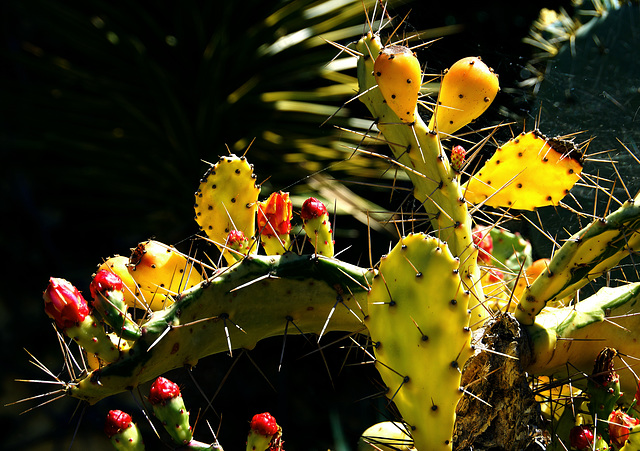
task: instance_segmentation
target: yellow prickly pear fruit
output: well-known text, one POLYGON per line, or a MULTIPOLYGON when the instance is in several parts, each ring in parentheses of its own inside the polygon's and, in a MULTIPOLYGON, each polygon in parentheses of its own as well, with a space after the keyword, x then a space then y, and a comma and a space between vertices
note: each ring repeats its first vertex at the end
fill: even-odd
POLYGON ((158 311, 173 304, 173 300, 165 294, 158 293, 154 291, 143 289, 136 283, 129 270, 129 257, 116 255, 105 260, 98 268, 97 272, 105 269, 112 272, 120 277, 125 287, 124 294, 124 301, 127 306, 147 310, 158 311))
POLYGON ((428 126, 431 130, 435 130, 439 133, 447 135, 453 133, 477 118, 489 107, 499 90, 498 76, 484 63, 477 57, 468 57, 460 60, 452 65, 445 74, 441 84, 436 108, 428 126))
MULTIPOLYGON (((250 240, 254 237, 257 208, 257 202, 261 187, 256 182, 256 176, 253 171, 253 166, 249 164, 244 156, 229 155, 222 158, 205 173, 195 194, 195 204, 196 220, 202 229, 207 235, 219 248, 230 265, 236 262, 236 257, 224 248, 229 234, 232 230, 239 230, 250 240)), ((252 253, 257 253, 257 247, 252 243, 249 247, 252 253)))
POLYGON ((464 190, 466 199, 473 203, 485 202, 487 206, 532 210, 538 207, 550 205, 557 205, 579 179, 582 169, 581 156, 574 144, 568 141, 546 138, 538 132, 522 133, 501 146, 476 174, 468 181, 464 190))
POLYGON ((392 45, 382 49, 374 64, 374 74, 379 89, 388 105, 401 121, 411 123, 415 121, 416 108, 421 85, 421 71, 420 64, 415 54, 409 48, 398 45, 392 45))
POLYGON ((135 282, 144 290, 165 295, 179 293, 198 284, 205 280, 189 259, 173 247, 154 240, 149 240, 138 245, 133 251, 128 264, 128 269, 135 282))

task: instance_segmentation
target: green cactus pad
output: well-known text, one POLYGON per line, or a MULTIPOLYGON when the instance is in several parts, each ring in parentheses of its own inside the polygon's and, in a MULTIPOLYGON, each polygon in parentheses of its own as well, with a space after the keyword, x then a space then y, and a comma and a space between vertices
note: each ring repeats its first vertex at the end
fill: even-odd
MULTIPOLYGON (((236 260, 224 247, 230 230, 241 230, 248 239, 254 237, 258 198, 260 191, 260 187, 256 182, 256 177, 253 171, 253 166, 248 163, 245 157, 239 157, 233 154, 221 158, 216 164, 211 166, 202 178, 198 189, 195 194, 195 203, 196 221, 211 240, 220 248, 229 264, 234 264, 236 260)), ((255 245, 249 247, 252 253, 257 252, 255 245)))
POLYGON ((162 311, 156 312, 142 325, 142 336, 113 364, 92 372, 68 385, 68 395, 93 403, 113 394, 125 391, 176 368, 195 365, 200 358, 240 348, 251 349, 262 339, 283 334, 288 324, 292 322, 297 326, 288 328, 289 332, 319 333, 333 331, 357 331, 365 329, 361 317, 366 314, 366 293, 373 273, 368 270, 320 256, 302 256, 289 253, 281 256, 251 256, 220 272, 209 280, 181 294, 174 305, 162 311))
POLYGON ((475 204, 483 202, 488 206, 512 208, 523 210, 532 210, 538 207, 558 204, 578 180, 582 167, 579 154, 572 143, 555 139, 549 139, 535 131, 522 133, 498 148, 494 154, 476 174, 471 177, 465 186, 465 198, 475 204))
POLYGON ((604 218, 596 220, 569 238, 553 256, 549 264, 548 270, 543 272, 523 293, 516 311, 516 317, 522 323, 528 325, 532 324, 536 316, 548 302, 571 296, 579 289, 615 266, 624 258, 640 248, 640 193, 635 198, 624 203, 621 207, 604 218))
POLYGON ((371 335, 377 360, 376 366, 389 389, 387 395, 396 404, 404 419, 410 426, 416 449, 421 450, 451 449, 456 405, 462 394, 460 389, 461 369, 471 353, 469 322, 471 316, 468 307, 470 294, 464 287, 459 272, 459 261, 453 257, 446 244, 433 237, 422 234, 413 234, 403 238, 381 262, 378 276, 374 279, 368 300, 369 312, 366 323, 371 335))

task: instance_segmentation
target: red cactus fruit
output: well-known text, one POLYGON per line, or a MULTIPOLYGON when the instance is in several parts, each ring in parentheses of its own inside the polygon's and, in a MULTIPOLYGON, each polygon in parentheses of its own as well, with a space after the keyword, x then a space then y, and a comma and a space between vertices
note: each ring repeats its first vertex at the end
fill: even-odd
POLYGON ((163 377, 158 377, 153 383, 150 389, 149 402, 153 405, 163 404, 172 399, 181 396, 181 393, 178 385, 171 381, 163 377))
POLYGON ((570 439, 571 447, 577 449, 581 451, 585 450, 589 450, 592 448, 594 441, 594 437, 593 430, 589 426, 583 425, 573 427, 570 431, 570 439))
POLYGON ((303 220, 307 220, 317 218, 328 212, 324 203, 315 198, 311 197, 303 202, 300 215, 303 220))
POLYGON ((636 425, 640 424, 640 420, 633 417, 619 410, 613 410, 610 415, 608 421, 609 422, 608 426, 610 439, 612 444, 619 448, 623 447, 629 436, 630 429, 636 425))
POLYGON ((123 291, 124 289, 123 281, 118 275, 111 271, 104 269, 98 272, 93 279, 90 285, 91 296, 95 299, 99 293, 103 293, 107 291, 123 291))
POLYGON ((74 326, 83 321, 90 311, 87 302, 83 297, 76 287, 64 279, 51 277, 47 289, 43 292, 43 297, 45 304, 45 313, 57 322, 56 323, 62 330, 74 326))
POLYGON ((464 163, 466 155, 466 150, 461 145, 455 145, 451 150, 451 165, 455 172, 460 172, 464 163))
POLYGON ((265 436, 270 437, 278 432, 278 426, 274 417, 270 413, 266 412, 265 413, 257 414, 252 418, 250 425, 251 430, 259 434, 265 436))
POLYGON ((491 255, 493 251, 493 242, 492 238, 490 234, 490 229, 487 227, 476 226, 472 231, 473 237, 473 241, 479 248, 478 261, 483 264, 490 264, 491 260, 491 255))
POLYGON ((105 422, 104 431, 106 435, 110 438, 128 428, 132 426, 132 419, 130 415, 122 411, 118 410, 110 410, 108 414, 105 422))
POLYGON ((291 230, 292 208, 292 204, 289 198, 289 193, 280 192, 272 193, 266 201, 258 203, 258 226, 261 234, 269 236, 282 235, 288 234, 291 230))

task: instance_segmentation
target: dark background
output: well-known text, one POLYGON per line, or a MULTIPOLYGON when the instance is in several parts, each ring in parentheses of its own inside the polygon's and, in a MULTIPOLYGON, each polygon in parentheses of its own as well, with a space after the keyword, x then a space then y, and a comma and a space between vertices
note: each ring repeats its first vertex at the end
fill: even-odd
MULTIPOLYGON (((183 2, 179 8, 168 2, 41 2, 33 0, 5 0, 0 7, 3 40, 0 97, 0 143, 3 155, 2 176, 3 227, 0 239, 6 258, 0 308, 1 359, 3 363, 1 396, 3 404, 42 392, 42 386, 13 382, 17 378, 36 379, 44 376, 28 363, 25 347, 57 373, 62 365, 51 324, 42 311, 41 294, 50 276, 67 277, 87 293, 88 278, 102 258, 117 253, 124 254, 137 243, 154 235, 166 243, 177 243, 197 232, 190 197, 205 166, 198 159, 214 160, 224 152, 223 144, 240 138, 223 133, 242 133, 238 124, 226 124, 207 136, 157 133, 152 123, 149 134, 134 136, 140 152, 121 155, 110 133, 118 122, 118 99, 88 95, 121 83, 120 95, 133 99, 144 112, 167 106, 135 90, 136 83, 127 84, 126 59, 112 53, 99 57, 106 50, 86 38, 85 32, 51 22, 57 4, 87 17, 103 12, 112 17, 154 17, 158 30, 148 24, 114 23, 131 30, 162 36, 164 26, 183 43, 193 30, 174 28, 176 23, 189 23, 188 16, 209 11, 204 2, 183 2), (55 56, 60 54, 85 72, 72 82, 61 76, 55 56), (57 89, 66 89, 66 83, 81 83, 72 102, 56 103, 57 89), (33 51, 24 50, 26 41, 46 51, 45 61, 32 62, 33 51), (187 145, 162 142, 182 138, 201 138, 203 142, 187 145), (165 160, 158 178, 148 173, 165 160), (127 170, 116 170, 125 163, 127 170)), ((250 354, 280 393, 277 397, 247 358, 243 356, 213 404, 222 419, 220 439, 227 450, 241 449, 246 425, 252 414, 269 409, 283 425, 288 449, 350 449, 363 426, 382 418, 375 412, 384 408, 384 401, 356 401, 379 391, 371 368, 341 367, 346 351, 336 346, 327 350, 332 382, 318 353, 299 359, 313 349, 304 339, 288 340, 284 371, 277 373, 281 339, 274 339, 261 344, 250 354)), ((533 49, 521 42, 542 7, 570 9, 569 2, 453 2, 413 2, 396 6, 400 16, 411 10, 409 24, 416 29, 463 24, 462 32, 445 38, 420 53, 429 68, 438 71, 467 55, 480 55, 500 76, 503 89, 495 104, 532 124, 534 115, 516 84, 533 49)), ((61 400, 18 417, 18 413, 38 401, 2 408, 3 449, 65 449, 70 446, 79 417, 73 400, 61 400)), ((162 71, 177 82, 174 94, 187 114, 199 95, 188 82, 199 68, 197 48, 181 47, 182 55, 151 54, 147 69, 162 71)), ((90 407, 85 413, 72 448, 110 449, 100 432, 104 416, 109 408, 136 408, 128 393, 90 407)), ((252 155, 261 180, 271 175, 272 190, 298 181, 301 173, 283 168, 276 155, 261 155, 259 147, 252 155)), ((270 9, 267 1, 248 9, 239 2, 235 16, 210 14, 210 27, 238 22, 228 42, 242 44, 246 24, 270 9)), ((204 359, 193 374, 210 397, 232 363, 226 355, 204 359)), ((366 230, 359 224, 341 223, 356 230, 359 246, 342 256, 353 263, 362 257, 366 230)), ((185 398, 200 401, 196 388, 184 369, 172 375, 184 388, 185 398)), ((384 251, 392 237, 374 236, 374 259, 384 251)), ((495 123, 509 119, 493 106, 486 123, 495 123)), ((207 441, 211 437, 201 422, 196 437, 207 441)), ((204 416, 217 429, 220 418, 208 411, 204 416)), ((250 124, 246 124, 247 140, 252 137, 250 124)), ((158 88, 158 98, 167 94, 158 88)))

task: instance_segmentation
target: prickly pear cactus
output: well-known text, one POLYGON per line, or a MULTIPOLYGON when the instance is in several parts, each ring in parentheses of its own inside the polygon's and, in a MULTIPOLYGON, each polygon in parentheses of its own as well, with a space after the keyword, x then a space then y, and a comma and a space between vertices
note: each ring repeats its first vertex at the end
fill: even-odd
POLYGON ((452 449, 452 433, 455 420, 455 407, 463 392, 460 386, 461 368, 471 353, 471 331, 468 326, 471 315, 468 309, 470 294, 463 286, 459 271, 460 262, 452 255, 446 244, 433 237, 422 234, 412 234, 402 238, 398 244, 381 262, 378 275, 374 279, 368 299, 369 314, 365 322, 370 332, 376 357, 376 366, 388 388, 387 396, 399 409, 418 450, 452 449))

